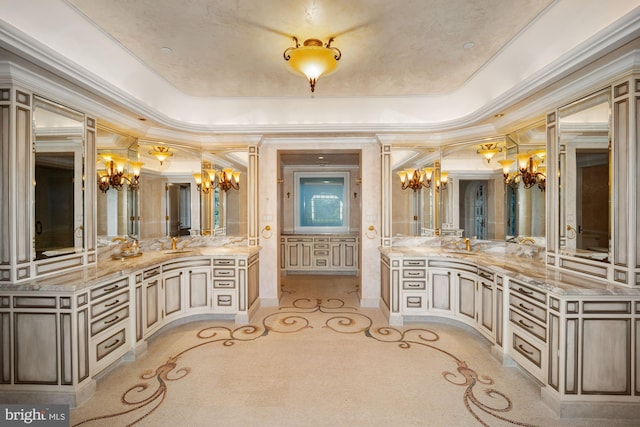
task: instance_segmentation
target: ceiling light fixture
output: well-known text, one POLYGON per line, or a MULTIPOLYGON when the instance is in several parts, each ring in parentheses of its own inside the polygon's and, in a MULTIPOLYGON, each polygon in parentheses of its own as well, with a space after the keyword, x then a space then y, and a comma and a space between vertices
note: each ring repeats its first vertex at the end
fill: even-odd
POLYGON ((292 38, 296 46, 287 48, 283 53, 284 59, 288 62, 292 69, 299 73, 304 75, 308 80, 311 88, 311 92, 315 92, 315 86, 318 78, 322 75, 328 74, 336 68, 337 62, 341 57, 341 51, 337 48, 330 46, 335 39, 331 37, 324 46, 322 41, 317 39, 306 39, 301 47, 296 36, 292 38))
POLYGON ((487 161, 488 164, 496 153, 502 152, 502 148, 496 143, 485 143, 480 145, 476 153, 483 156, 487 161))
POLYGON ((162 165, 164 161, 168 158, 173 156, 174 153, 170 151, 168 147, 161 146, 157 146, 152 148, 148 153, 154 156, 159 160, 161 165, 162 165))

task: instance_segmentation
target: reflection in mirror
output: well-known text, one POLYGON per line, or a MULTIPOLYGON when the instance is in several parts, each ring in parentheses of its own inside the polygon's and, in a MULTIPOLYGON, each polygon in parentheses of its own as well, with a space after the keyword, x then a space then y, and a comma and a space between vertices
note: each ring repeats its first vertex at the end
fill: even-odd
POLYGON ((159 239, 168 236, 195 235, 200 234, 200 200, 192 172, 200 170, 202 161, 200 150, 191 147, 145 140, 140 139, 138 143, 138 153, 140 161, 144 162, 144 168, 141 173, 139 195, 140 238, 144 240, 149 239, 159 239))
POLYGON ((611 234, 610 153, 610 94, 607 89, 586 98, 563 107, 559 111, 559 146, 560 188, 559 195, 560 217, 560 251, 565 254, 608 263, 611 234))
POLYGON ((82 251, 84 247, 84 190, 83 186, 84 136, 84 116, 80 113, 42 98, 34 96, 33 120, 35 152, 34 156, 35 174, 34 232, 35 260, 43 259, 82 251))
POLYGON ((248 233, 248 202, 246 184, 248 157, 247 149, 240 149, 219 153, 203 153, 202 171, 194 174, 197 190, 200 194, 200 207, 203 235, 218 236, 222 235, 246 237, 248 233))
POLYGON ((439 169, 436 171, 436 164, 439 164, 439 150, 434 148, 394 147, 391 158, 393 175, 391 189, 392 210, 391 215, 393 236, 408 236, 435 235, 440 226, 440 212, 435 190, 439 169))
POLYGON ((136 138, 112 129, 100 124, 97 130, 97 165, 98 181, 97 204, 97 227, 98 241, 102 244, 109 244, 114 237, 128 236, 134 239, 139 239, 139 220, 138 193, 141 183, 140 176, 143 163, 138 161, 138 146, 136 138))
POLYGON ((545 236, 545 215, 546 197, 544 192, 546 184, 546 146, 545 123, 541 121, 506 135, 506 150, 504 150, 504 158, 497 161, 503 168, 503 176, 506 184, 505 189, 505 239, 520 242, 530 237, 540 239, 545 236))

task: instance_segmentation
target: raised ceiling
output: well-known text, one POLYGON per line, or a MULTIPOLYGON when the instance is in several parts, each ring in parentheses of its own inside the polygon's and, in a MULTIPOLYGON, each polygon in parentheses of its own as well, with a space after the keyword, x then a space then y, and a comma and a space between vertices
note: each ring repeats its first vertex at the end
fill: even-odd
POLYGON ((325 0, 321 1, 295 0, 228 1, 190 0, 157 1, 67 0, 97 26, 184 94, 200 97, 260 97, 309 96, 309 89, 300 78, 291 73, 282 57, 283 50, 293 45, 291 36, 297 36, 301 42, 307 38, 336 39, 333 43, 343 54, 338 70, 331 75, 319 79, 316 96, 348 96, 426 95, 451 92, 462 85, 543 11, 552 0, 392 0, 325 0))

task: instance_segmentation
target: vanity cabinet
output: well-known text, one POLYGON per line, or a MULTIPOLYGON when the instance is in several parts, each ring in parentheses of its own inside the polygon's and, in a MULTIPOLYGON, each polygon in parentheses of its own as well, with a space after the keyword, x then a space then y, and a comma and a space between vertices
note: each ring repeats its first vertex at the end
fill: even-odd
POLYGON ((225 313, 234 311, 237 305, 238 291, 238 283, 237 260, 229 258, 215 258, 213 264, 213 275, 212 308, 214 312, 225 313))
POLYGON ((534 288, 512 278, 509 282, 509 326, 510 332, 508 338, 510 344, 506 350, 509 355, 529 372, 541 381, 546 381, 547 363, 547 294, 539 289, 534 288))
POLYGON ((283 235, 280 239, 281 263, 281 269, 288 272, 321 272, 349 274, 357 274, 359 266, 359 237, 351 236, 327 235, 283 235))
POLYGON ((403 259, 402 262, 401 288, 400 292, 401 304, 401 313, 406 315, 417 314, 425 314, 428 306, 427 282, 427 268, 425 259, 403 259))
POLYGON ((303 270, 310 269, 313 265, 313 261, 312 256, 314 247, 312 237, 289 237, 285 239, 285 269, 290 270, 303 270))
POLYGON ((90 328, 90 348, 91 374, 95 375, 100 372, 106 367, 124 355, 132 346, 130 334, 130 303, 131 297, 128 277, 119 280, 111 281, 90 290, 90 317, 91 321, 90 328))

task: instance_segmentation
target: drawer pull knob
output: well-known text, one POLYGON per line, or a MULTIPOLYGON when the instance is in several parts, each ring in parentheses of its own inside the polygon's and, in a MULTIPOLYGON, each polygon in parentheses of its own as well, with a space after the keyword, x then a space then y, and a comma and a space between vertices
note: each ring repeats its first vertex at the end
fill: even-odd
POLYGON ((523 320, 519 319, 518 322, 521 325, 529 329, 533 329, 534 327, 531 325, 526 324, 523 320))
POLYGON ((525 353, 532 356, 533 354, 534 356, 534 353, 527 350, 520 344, 518 345, 518 349, 519 349, 525 353))
POLYGON ((110 324, 115 322, 121 318, 117 315, 115 316, 113 316, 115 317, 109 320, 105 320, 104 323, 105 324, 110 324))
POLYGON ((521 303, 519 303, 518 306, 523 309, 527 311, 532 312, 534 311, 534 309, 524 305, 521 303))
POLYGON ((519 291, 527 295, 533 295, 533 292, 526 289, 519 287, 521 288, 518 288, 519 291))
POLYGON ((104 289, 104 292, 110 292, 119 288, 119 285, 114 285, 114 286, 107 288, 104 289))
POLYGON ((108 349, 113 347, 119 343, 120 341, 120 339, 117 339, 116 341, 111 344, 105 346, 105 349, 108 349))
POLYGON ((117 299, 111 303, 107 304, 105 304, 105 307, 110 307, 119 303, 120 302, 119 299, 117 299))

